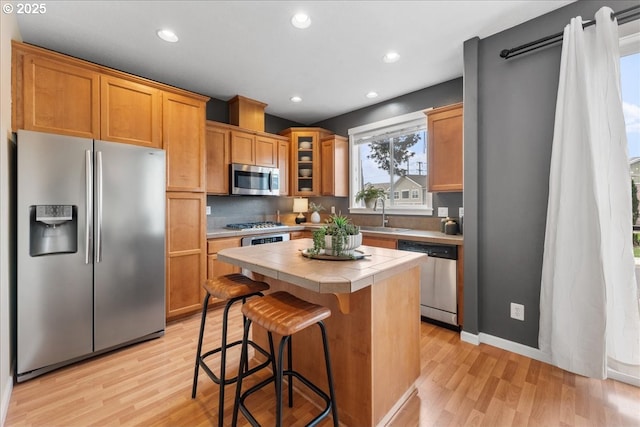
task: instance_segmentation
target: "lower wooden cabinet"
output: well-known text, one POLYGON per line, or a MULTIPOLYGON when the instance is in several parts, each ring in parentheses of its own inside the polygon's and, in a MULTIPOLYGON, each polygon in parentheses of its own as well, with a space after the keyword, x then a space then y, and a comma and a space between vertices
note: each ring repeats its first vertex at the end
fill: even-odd
POLYGON ((167 320, 196 312, 201 308, 203 294, 202 285, 206 279, 206 219, 205 215, 206 197, 204 193, 173 192, 167 192, 167 232, 166 236, 167 258, 166 266, 167 270, 166 307, 167 320))
POLYGON ((308 238, 312 238, 313 236, 313 232, 309 230, 302 230, 300 231, 294 231, 290 232, 290 239, 292 240, 297 239, 308 238))
POLYGON ((241 271, 240 267, 227 263, 218 260, 217 256, 217 252, 225 248, 237 247, 241 246, 241 237, 233 237, 231 238, 208 239, 207 244, 207 279, 209 280, 219 276, 233 273, 237 273, 241 271))
POLYGON ((379 237, 363 235, 363 240, 362 244, 366 246, 370 246, 386 248, 391 249, 397 249, 397 239, 393 239, 389 238, 379 237))

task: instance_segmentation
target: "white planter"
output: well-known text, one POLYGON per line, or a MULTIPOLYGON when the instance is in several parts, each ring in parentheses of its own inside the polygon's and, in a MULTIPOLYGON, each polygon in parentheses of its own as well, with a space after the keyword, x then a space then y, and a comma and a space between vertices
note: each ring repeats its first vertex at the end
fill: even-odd
POLYGON ((366 208, 370 209, 374 209, 376 201, 376 199, 365 199, 365 204, 366 208))
POLYGON ((310 219, 312 223, 320 223, 321 219, 319 212, 315 211, 311 213, 310 219))
MULTIPOLYGON (((362 245, 362 234, 360 233, 357 235, 353 235, 347 236, 347 242, 343 245, 342 254, 340 255, 352 255, 355 249, 362 245)), ((325 235, 325 254, 330 255, 337 256, 332 247, 332 240, 333 236, 329 235, 325 235)))

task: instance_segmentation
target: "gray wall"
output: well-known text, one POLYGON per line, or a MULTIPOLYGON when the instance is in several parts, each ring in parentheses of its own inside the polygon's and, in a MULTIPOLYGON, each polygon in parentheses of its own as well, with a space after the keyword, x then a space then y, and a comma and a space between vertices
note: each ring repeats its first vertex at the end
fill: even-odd
POLYGON ((571 18, 580 15, 586 20, 591 19, 600 7, 607 5, 616 11, 637 5, 637 1, 578 1, 558 10, 477 42, 472 39, 465 44, 465 130, 470 136, 465 135, 465 290, 466 315, 470 315, 463 328, 473 333, 478 331, 533 347, 538 347, 539 295, 548 190, 548 181, 561 48, 560 44, 507 60, 499 57, 499 51, 561 31, 571 18), (509 319, 509 302, 525 304, 525 322, 509 319), (467 201, 478 207, 467 210, 467 201), (474 107, 473 95, 477 90, 477 103, 474 107), (477 301, 471 301, 473 292, 477 292, 477 301), (475 308, 478 324, 473 324, 475 308), (477 268, 477 283, 472 273, 477 268), (472 239, 467 247, 467 237, 472 239))
MULTIPOLYGON (((227 102, 211 97, 206 106, 206 119, 209 120, 224 123, 229 123, 228 107, 227 102)), ((265 132, 277 134, 282 130, 290 127, 299 126, 305 126, 301 124, 290 120, 267 114, 265 114, 265 132)))
MULTIPOLYGON (((391 99, 377 104, 316 123, 312 126, 317 126, 331 130, 337 134, 347 136, 350 128, 429 108, 443 106, 461 102, 463 98, 463 85, 462 78, 457 78, 452 80, 391 99)), ((462 193, 433 193, 433 205, 435 214, 438 207, 448 207, 450 216, 458 217, 458 208, 463 206, 462 193)))

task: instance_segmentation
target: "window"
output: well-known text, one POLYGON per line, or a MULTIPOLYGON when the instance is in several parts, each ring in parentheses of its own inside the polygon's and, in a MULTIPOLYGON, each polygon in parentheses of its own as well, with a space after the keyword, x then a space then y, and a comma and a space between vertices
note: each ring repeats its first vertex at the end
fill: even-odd
POLYGON ((426 115, 420 111, 349 129, 351 160, 351 179, 350 212, 364 213, 371 211, 361 202, 355 203, 355 194, 367 184, 385 190, 386 206, 387 212, 401 214, 432 215, 432 195, 427 190, 427 148, 426 115))
POLYGON ((638 77, 640 73, 640 32, 621 38, 620 43, 620 49, 621 55, 620 64, 621 88, 628 146, 629 162, 631 178, 636 188, 635 198, 632 193, 634 229, 634 256, 640 259, 640 216, 638 210, 638 199, 640 199, 640 81, 638 77))

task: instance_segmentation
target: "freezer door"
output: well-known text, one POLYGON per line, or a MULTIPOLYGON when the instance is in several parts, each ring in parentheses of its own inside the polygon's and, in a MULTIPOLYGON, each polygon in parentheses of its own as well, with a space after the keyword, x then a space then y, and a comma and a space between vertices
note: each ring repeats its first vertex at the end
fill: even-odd
POLYGON ((165 329, 165 151, 126 144, 95 141, 95 173, 96 177, 95 204, 95 288, 94 311, 95 351, 107 349, 165 329))
POLYGON ((92 352, 92 309, 93 293, 92 284, 93 272, 91 245, 87 245, 87 237, 91 238, 91 223, 87 221, 87 214, 91 215, 91 206, 86 203, 91 191, 91 162, 92 140, 27 131, 18 131, 17 147, 17 370, 18 378, 27 372, 77 358, 92 352), (70 205, 73 220, 53 225, 35 220, 37 205, 70 205), (43 243, 36 252, 31 249, 38 242, 43 243))

